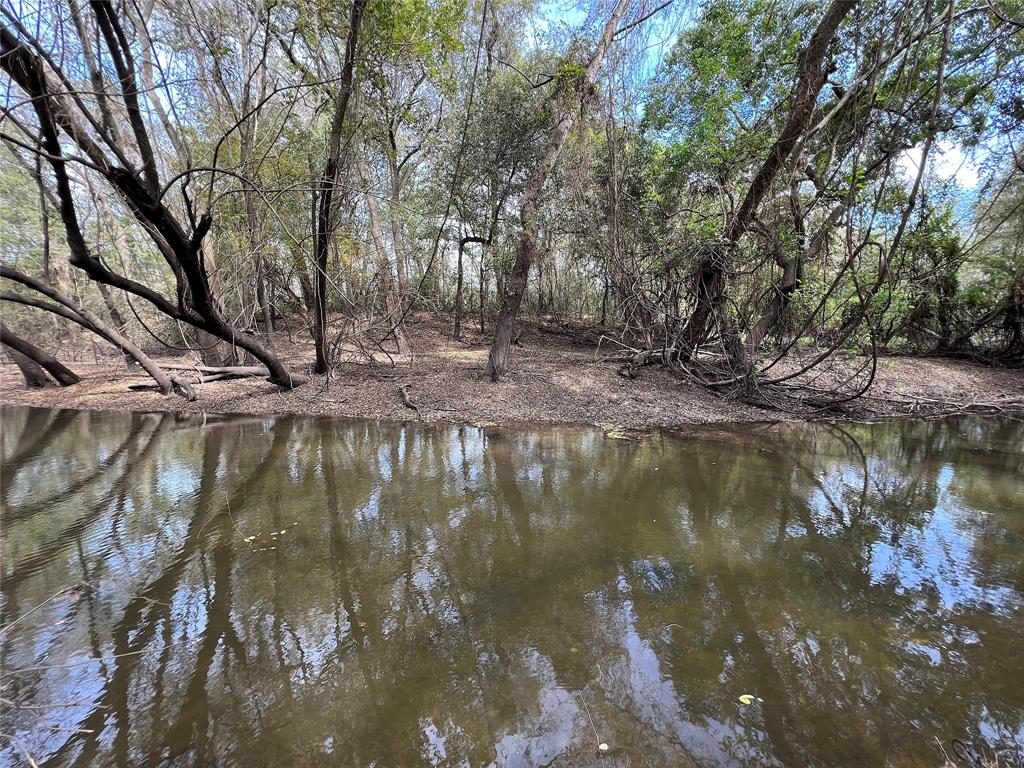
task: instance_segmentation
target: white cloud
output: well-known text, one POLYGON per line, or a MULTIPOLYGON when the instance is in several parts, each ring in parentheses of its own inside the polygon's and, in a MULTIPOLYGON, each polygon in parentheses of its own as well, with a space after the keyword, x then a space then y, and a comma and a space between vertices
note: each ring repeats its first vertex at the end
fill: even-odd
MULTIPOLYGON (((947 140, 936 142, 929 156, 931 172, 942 181, 951 181, 964 190, 971 190, 977 186, 979 179, 978 167, 965 154, 961 146, 947 140)), ((912 181, 917 175, 923 152, 923 143, 902 153, 899 162, 899 171, 908 181, 912 181)))

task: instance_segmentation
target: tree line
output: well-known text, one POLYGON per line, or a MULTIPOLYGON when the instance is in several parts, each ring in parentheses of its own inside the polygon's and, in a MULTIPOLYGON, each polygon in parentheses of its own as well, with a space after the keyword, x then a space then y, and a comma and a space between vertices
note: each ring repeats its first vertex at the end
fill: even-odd
POLYGON ((196 353, 211 376, 258 372, 285 389, 332 370, 344 345, 407 356, 413 311, 439 312, 459 340, 475 325, 491 344, 487 372, 495 382, 508 372, 522 314, 570 318, 618 343, 627 376, 649 362, 680 367, 712 386, 754 398, 793 397, 831 403, 858 396, 870 383, 881 352, 939 353, 1018 365, 1024 358, 1024 158, 1020 155, 1024 83, 1024 8, 1018 0, 835 0, 827 5, 753 0, 618 0, 566 9, 511 0, 353 0, 350 5, 301 0, 3 0, 0 54, 3 88, 0 171, 4 348, 34 385, 78 379, 35 338, 41 312, 86 329, 146 371, 160 390, 194 397, 192 386, 151 356, 171 350, 196 353), (808 383, 817 369, 851 353, 856 362, 823 387, 808 383), (301 359, 280 334, 311 336, 314 360, 301 359))

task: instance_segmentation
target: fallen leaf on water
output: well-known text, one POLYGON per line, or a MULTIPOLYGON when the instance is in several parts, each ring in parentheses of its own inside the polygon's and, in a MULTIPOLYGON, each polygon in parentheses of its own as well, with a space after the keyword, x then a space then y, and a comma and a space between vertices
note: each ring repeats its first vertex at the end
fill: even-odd
POLYGON ((739 696, 739 700, 741 704, 747 705, 751 705, 755 701, 763 703, 763 699, 753 696, 749 694, 744 694, 739 696))

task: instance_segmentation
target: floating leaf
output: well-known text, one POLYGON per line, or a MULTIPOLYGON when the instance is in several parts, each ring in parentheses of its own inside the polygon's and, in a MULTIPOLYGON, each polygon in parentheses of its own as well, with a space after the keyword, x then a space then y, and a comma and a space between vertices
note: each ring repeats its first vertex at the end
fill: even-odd
POLYGON ((750 705, 756 701, 763 703, 763 699, 754 696, 749 694, 744 694, 739 696, 739 702, 745 705, 750 705))

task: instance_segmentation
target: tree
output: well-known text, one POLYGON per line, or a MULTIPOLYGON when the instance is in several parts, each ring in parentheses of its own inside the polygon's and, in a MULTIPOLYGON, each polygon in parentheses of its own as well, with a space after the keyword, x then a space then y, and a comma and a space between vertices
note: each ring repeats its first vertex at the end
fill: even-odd
POLYGON ((748 187, 739 208, 732 216, 725 230, 722 251, 712 248, 700 263, 693 292, 695 297, 693 310, 677 341, 681 356, 690 356, 707 334, 709 324, 713 316, 720 323, 728 353, 734 366, 739 370, 746 363, 737 330, 731 319, 722 311, 725 300, 725 265, 734 260, 740 237, 750 228, 759 207, 792 152, 807 130, 826 76, 825 59, 840 24, 856 5, 856 0, 833 0, 800 55, 797 67, 797 76, 786 122, 748 187))
POLYGON ((313 318, 313 336, 316 350, 315 373, 326 374, 331 364, 326 333, 327 319, 328 255, 329 243, 333 227, 333 199, 340 169, 341 141, 349 105, 353 92, 360 28, 366 7, 366 0, 353 0, 350 12, 348 32, 339 87, 334 100, 333 114, 328 140, 328 154, 322 175, 314 194, 314 205, 315 215, 314 226, 315 304, 313 318))
POLYGON ((541 159, 529 177, 520 204, 520 219, 522 230, 515 263, 506 282, 487 367, 488 374, 495 383, 505 374, 516 322, 526 289, 530 268, 537 256, 538 210, 541 193, 562 149, 565 140, 575 121, 577 104, 581 105, 592 98, 599 69, 630 0, 618 0, 605 25, 602 36, 584 68, 570 59, 564 61, 555 76, 555 85, 545 106, 551 109, 554 123, 547 138, 541 159))
MULTIPOLYGON (((97 0, 89 5, 93 15, 87 18, 84 9, 73 8, 80 34, 87 23, 94 25, 117 74, 116 87, 104 79, 93 108, 70 85, 70 77, 49 57, 44 41, 36 37, 7 9, 3 9, 9 25, 0 30, 0 68, 29 100, 37 128, 28 131, 24 116, 5 105, 3 113, 22 129, 20 138, 6 136, 8 142, 48 160, 72 265, 84 271, 92 279, 143 298, 165 314, 248 351, 267 366, 272 383, 289 388, 304 381, 287 370, 276 355, 250 335, 231 326, 220 306, 204 255, 204 245, 214 219, 208 211, 197 216, 186 186, 190 177, 203 171, 192 167, 176 174, 163 184, 150 126, 144 118, 141 97, 144 92, 135 62, 138 57, 125 31, 124 18, 116 15, 111 4, 97 0), (80 225, 79 202, 73 192, 68 167, 74 163, 103 181, 118 196, 155 245, 175 277, 176 295, 174 301, 152 288, 110 268, 92 253, 80 225), (180 184, 184 217, 172 210, 167 199, 173 184, 180 184), (126 116, 127 128, 123 132, 112 116, 114 98, 126 116), (81 156, 67 153, 62 138, 81 156)), ((61 39, 93 72, 101 69, 90 56, 91 48, 83 37, 76 41, 61 39)))

